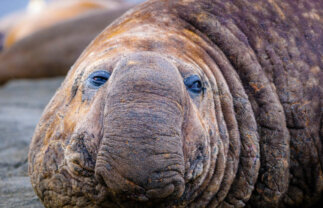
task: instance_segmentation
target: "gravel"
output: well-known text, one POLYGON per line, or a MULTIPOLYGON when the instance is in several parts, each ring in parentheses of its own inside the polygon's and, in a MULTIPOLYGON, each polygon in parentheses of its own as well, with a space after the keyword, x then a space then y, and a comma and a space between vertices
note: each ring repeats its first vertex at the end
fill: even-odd
POLYGON ((28 208, 34 208, 43 207, 32 189, 28 175, 28 171, 27 158, 29 146, 35 127, 41 115, 43 110, 64 78, 59 78, 33 80, 19 80, 10 82, 0 88, 0 207, 13 208, 17 208, 21 207, 28 208))

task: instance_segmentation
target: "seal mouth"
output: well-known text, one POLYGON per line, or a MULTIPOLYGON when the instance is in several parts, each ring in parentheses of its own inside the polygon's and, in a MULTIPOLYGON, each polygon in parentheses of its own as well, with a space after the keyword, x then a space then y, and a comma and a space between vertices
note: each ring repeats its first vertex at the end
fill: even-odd
MULTIPOLYGON (((113 128, 107 128, 98 152, 95 168, 95 176, 97 181, 106 187, 106 191, 115 202, 123 204, 126 202, 141 203, 154 205, 178 199, 183 195, 185 188, 184 174, 185 170, 183 154, 179 150, 181 146, 181 138, 180 134, 175 135, 162 134, 158 136, 145 132, 139 132, 141 137, 129 137, 122 135, 118 135, 113 132, 113 128)), ((129 132, 130 127, 126 128, 129 132)))
POLYGON ((161 187, 152 188, 146 191, 146 196, 150 199, 162 199, 167 198, 176 199, 182 196, 183 192, 184 192, 185 184, 184 179, 178 171, 168 171, 166 172, 158 173, 154 173, 157 175, 157 179, 155 179, 156 181, 163 182, 164 185, 161 187), (159 176, 162 175, 161 177, 159 176))
POLYGON ((106 168, 102 166, 96 169, 96 178, 99 183, 107 187, 109 193, 115 198, 118 203, 122 203, 126 201, 130 201, 142 203, 148 202, 151 203, 159 203, 163 201, 169 200, 176 199, 180 198, 184 192, 185 186, 184 179, 178 171, 167 171, 161 172, 157 171, 147 180, 147 184, 145 184, 145 187, 137 184, 127 178, 123 178, 123 180, 113 180, 107 172, 106 168), (111 181, 115 181, 115 183, 124 184, 126 188, 122 190, 116 190, 116 184, 111 184, 111 181), (148 184, 154 184, 154 187, 148 184))
POLYGON ((81 160, 82 157, 78 154, 74 154, 71 156, 67 157, 66 162, 67 160, 68 171, 71 175, 82 176, 86 177, 90 177, 94 175, 94 169, 85 165, 81 160))
MULTIPOLYGON (((118 140, 112 136, 105 135, 106 137, 105 142, 101 143, 101 150, 97 157, 95 172, 95 176, 98 182, 105 186, 107 191, 114 200, 118 203, 130 202, 137 203, 159 204, 165 201, 170 200, 179 199, 183 194, 185 189, 184 170, 184 163, 182 155, 173 151, 161 152, 161 145, 154 145, 152 146, 147 144, 140 146, 136 143, 141 139, 137 139, 130 140, 126 143, 129 148, 123 149, 119 146, 113 146, 116 144, 120 144, 122 140, 118 140)), ((159 141, 169 142, 180 140, 176 137, 159 137, 159 141)), ((143 142, 147 140, 147 138, 140 141, 143 142)))

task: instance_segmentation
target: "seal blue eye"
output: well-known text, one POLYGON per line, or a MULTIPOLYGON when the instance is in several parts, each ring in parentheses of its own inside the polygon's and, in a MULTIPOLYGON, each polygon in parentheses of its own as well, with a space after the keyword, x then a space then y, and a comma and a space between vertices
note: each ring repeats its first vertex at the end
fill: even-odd
POLYGON ((110 75, 110 73, 106 71, 100 70, 101 71, 96 71, 91 74, 88 78, 87 81, 90 86, 96 88, 98 88, 104 84, 105 84, 105 82, 109 79, 110 75))
POLYGON ((184 79, 184 83, 187 88, 190 92, 196 93, 198 94, 202 92, 203 90, 202 82, 199 76, 195 75, 193 75, 184 79))

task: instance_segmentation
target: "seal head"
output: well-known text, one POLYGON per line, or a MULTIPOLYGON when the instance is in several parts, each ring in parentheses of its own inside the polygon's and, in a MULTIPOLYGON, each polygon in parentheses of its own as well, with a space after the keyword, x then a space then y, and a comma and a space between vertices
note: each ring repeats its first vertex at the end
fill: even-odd
MULTIPOLYGON (((306 49, 311 46, 293 31, 301 22, 291 18, 294 12, 283 14, 274 1, 237 1, 231 2, 199 0, 186 0, 172 1, 150 0, 130 11, 107 28, 91 43, 71 69, 62 85, 46 109, 33 137, 29 157, 29 172, 33 187, 45 206, 52 207, 74 206, 83 207, 240 207, 247 205, 251 207, 289 207, 310 205, 322 197, 322 170, 320 165, 321 145, 318 134, 321 122, 318 113, 320 108, 319 77, 319 68, 314 66, 319 55, 306 49), (293 51, 293 59, 280 60, 277 54, 288 54, 287 49, 293 51), (280 48, 266 45, 266 41, 283 43, 280 48), (280 22, 285 22, 284 17, 292 23, 275 27, 280 22), (296 48, 303 49, 306 53, 295 53, 296 48), (303 60, 301 65, 288 65, 303 60), (302 154, 306 156, 302 161, 298 156, 302 154), (299 185, 305 186, 304 191, 299 189, 299 185), (245 11, 250 11, 247 19, 245 11), (312 140, 307 137, 311 132, 312 140), (267 12, 259 12, 262 8, 267 12)), ((293 11, 293 4, 278 4, 288 11, 293 11)))

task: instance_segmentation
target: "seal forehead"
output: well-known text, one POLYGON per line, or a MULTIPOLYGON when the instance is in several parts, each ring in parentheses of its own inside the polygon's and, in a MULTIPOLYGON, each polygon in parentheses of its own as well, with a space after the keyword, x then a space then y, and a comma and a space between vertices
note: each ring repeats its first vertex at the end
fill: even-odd
POLYGON ((173 65, 170 60, 161 54, 153 52, 136 52, 125 56, 121 58, 118 67, 123 66, 142 66, 156 68, 171 68, 173 69, 177 67, 173 65))
POLYGON ((146 83, 147 85, 151 85, 147 83, 153 82, 161 85, 170 87, 172 86, 179 89, 182 89, 182 77, 178 70, 177 66, 171 62, 168 58, 158 53, 150 52, 138 52, 129 54, 121 58, 113 69, 112 74, 111 80, 117 79, 117 80, 121 79, 128 80, 134 80, 135 82, 146 83), (139 79, 137 78, 142 77, 139 79))

